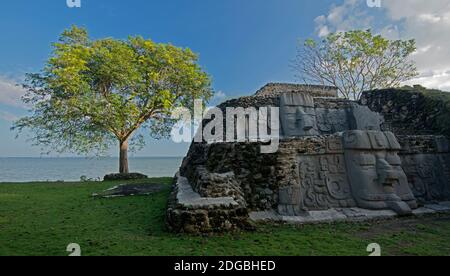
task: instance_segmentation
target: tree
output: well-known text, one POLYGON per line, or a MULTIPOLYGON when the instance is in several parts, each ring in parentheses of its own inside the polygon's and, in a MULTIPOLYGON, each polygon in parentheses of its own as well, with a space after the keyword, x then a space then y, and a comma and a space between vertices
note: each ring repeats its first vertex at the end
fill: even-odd
POLYGON ((416 49, 415 40, 389 40, 379 35, 373 35, 370 30, 362 31, 357 29, 356 31, 340 32, 331 34, 319 42, 308 38, 298 50, 297 56, 292 65, 297 78, 307 83, 333 86, 337 87, 340 95, 346 98, 358 100, 363 91, 370 90, 396 87, 418 75, 415 63, 408 58, 416 49))
POLYGON ((207 101, 212 95, 210 78, 197 63, 198 57, 189 49, 179 48, 169 44, 160 44, 138 36, 120 40, 110 38, 95 40, 90 39, 86 29, 74 26, 62 33, 58 42, 53 44, 53 51, 44 68, 38 73, 28 74, 24 86, 28 91, 22 100, 31 106, 31 115, 15 122, 13 128, 20 132, 25 129, 31 129, 33 143, 58 152, 72 152, 85 155, 91 154, 102 155, 113 143, 118 142, 120 149, 119 173, 129 173, 128 162, 128 145, 143 146, 143 135, 136 132, 140 129, 148 129, 151 136, 158 139, 169 136, 171 127, 174 123, 170 118, 171 112, 178 107, 193 108, 195 98, 207 101))

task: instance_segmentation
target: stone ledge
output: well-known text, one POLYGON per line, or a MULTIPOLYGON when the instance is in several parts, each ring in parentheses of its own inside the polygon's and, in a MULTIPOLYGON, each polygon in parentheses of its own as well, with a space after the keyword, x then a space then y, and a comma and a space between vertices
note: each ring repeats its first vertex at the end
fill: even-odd
POLYGON ((178 191, 176 196, 178 203, 182 207, 189 209, 207 209, 228 208, 232 208, 240 206, 232 197, 206 198, 201 196, 193 190, 187 178, 179 176, 176 185, 178 191))
POLYGON ((169 197, 166 215, 166 224, 169 231, 180 233, 187 233, 194 234, 218 232, 224 232, 233 231, 241 229, 252 229, 252 225, 248 222, 248 212, 244 205, 243 207, 231 197, 201 197, 201 195, 193 190, 187 178, 182 177, 177 173, 176 181, 171 194, 169 197))
MULTIPOLYGON (((307 211, 301 216, 281 216, 275 211, 251 212, 249 215, 250 219, 255 222, 266 222, 270 221, 277 222, 283 222, 291 224, 313 224, 318 223, 341 222, 350 221, 348 222, 361 221, 380 220, 398 217, 396 213, 390 210, 369 210, 358 208, 345 208, 343 209, 331 209, 323 211, 307 211)), ((418 216, 422 215, 446 212, 450 212, 450 202, 443 202, 438 204, 426 205, 426 206, 413 211, 413 215, 418 216)))

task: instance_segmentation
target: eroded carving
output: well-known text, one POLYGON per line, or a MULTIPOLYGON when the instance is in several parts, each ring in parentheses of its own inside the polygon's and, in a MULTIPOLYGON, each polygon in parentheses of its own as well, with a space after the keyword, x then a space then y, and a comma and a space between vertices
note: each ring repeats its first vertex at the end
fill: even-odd
MULTIPOLYGON (((241 143, 217 144, 193 144, 181 168, 181 175, 187 178, 194 191, 207 198, 230 197, 239 205, 231 208, 188 210, 174 201, 169 210, 169 224, 175 225, 174 229, 193 228, 197 231, 220 231, 243 225, 248 212, 269 212, 283 217, 292 216, 303 218, 314 212, 331 214, 326 220, 335 220, 341 216, 332 213, 346 214, 343 217, 356 217, 362 214, 389 216, 410 214, 421 204, 427 204, 450 200, 450 148, 446 137, 431 135, 396 137, 393 133, 381 131, 384 119, 380 114, 349 100, 319 97, 314 91, 298 91, 286 85, 272 93, 263 92, 254 97, 245 97, 222 104, 220 109, 225 111, 228 103, 231 107, 280 106, 281 135, 279 152, 267 155, 259 153, 259 145, 245 141, 241 143)), ((424 212, 419 209, 413 213, 424 212)), ((392 126, 397 132, 398 126, 392 126)))
POLYGON ((321 134, 332 134, 345 131, 349 129, 349 125, 348 123, 346 111, 342 109, 334 109, 316 108, 316 114, 318 130, 319 130, 321 134))
POLYGON ((354 202, 351 197, 351 193, 348 181, 346 175, 344 154, 329 154, 325 155, 298 156, 298 167, 299 173, 297 185, 283 188, 280 189, 280 205, 279 210, 285 215, 292 213, 288 205, 293 206, 293 213, 297 213, 302 210, 322 210, 330 208, 349 207, 354 206, 354 202))
POLYGON ((415 196, 421 203, 427 203, 435 201, 441 201, 450 200, 450 172, 449 167, 445 165, 450 163, 450 158, 448 154, 436 155, 438 154, 415 154, 413 155, 406 155, 402 157, 403 163, 403 167, 408 177, 408 181, 415 196))
POLYGON ((280 97, 280 117, 282 125, 283 135, 286 137, 294 137, 332 134, 349 130, 373 130, 380 131, 384 120, 383 116, 370 110, 367 106, 362 106, 353 102, 348 102, 346 108, 331 108, 315 107, 314 98, 310 95, 306 93, 283 93, 280 97))
POLYGON ((314 108, 314 101, 311 95, 295 93, 285 93, 280 98, 280 117, 282 125, 283 135, 287 137, 318 135, 319 133, 317 127, 316 114, 314 108))
POLYGON ((381 131, 381 125, 383 124, 384 120, 383 116, 370 110, 367 106, 363 106, 356 103, 352 103, 349 112, 348 117, 350 125, 350 130, 374 130, 381 131))
POLYGON ((345 155, 347 170, 353 195, 359 207, 370 209, 391 209, 399 214, 410 214, 413 209, 417 208, 417 203, 407 181, 407 178, 401 166, 401 161, 398 155, 398 150, 394 135, 387 133, 376 131, 349 131, 344 134, 344 139, 345 155))

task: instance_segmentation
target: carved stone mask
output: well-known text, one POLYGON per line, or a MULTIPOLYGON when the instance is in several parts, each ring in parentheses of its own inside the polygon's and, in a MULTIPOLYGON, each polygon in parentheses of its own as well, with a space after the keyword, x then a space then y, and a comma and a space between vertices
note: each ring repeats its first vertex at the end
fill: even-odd
POLYGON ((280 98, 281 104, 280 117, 284 136, 291 137, 305 136, 318 135, 316 116, 313 99, 310 95, 298 93, 285 93, 280 98))
POLYGON ((315 115, 306 113, 302 108, 297 108, 296 121, 297 119, 297 128, 306 132, 310 131, 311 130, 315 127, 316 123, 315 115))
POLYGON ((393 134, 389 132, 371 131, 349 131, 344 134, 344 143, 346 164, 353 195, 359 207, 370 209, 391 209, 400 214, 406 214, 411 213, 411 208, 417 208, 417 204, 408 184, 406 176, 401 166, 401 161, 397 153, 401 148, 393 134))

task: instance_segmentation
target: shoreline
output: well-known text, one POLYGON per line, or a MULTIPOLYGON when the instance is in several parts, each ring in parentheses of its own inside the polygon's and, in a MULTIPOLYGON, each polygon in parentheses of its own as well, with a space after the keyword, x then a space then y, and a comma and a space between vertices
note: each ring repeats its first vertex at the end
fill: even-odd
MULTIPOLYGON (((0 158, 0 183, 48 182, 78 182, 88 180, 92 180, 96 181, 103 180, 104 176, 118 171, 118 159, 112 157, 108 158, 92 159, 67 157, 65 158, 0 158)), ((129 159, 131 171, 141 173, 151 177, 164 177, 166 176, 173 177, 180 166, 183 159, 178 157, 132 157, 129 159)))

